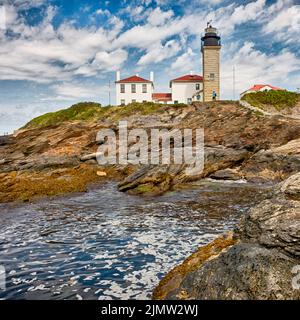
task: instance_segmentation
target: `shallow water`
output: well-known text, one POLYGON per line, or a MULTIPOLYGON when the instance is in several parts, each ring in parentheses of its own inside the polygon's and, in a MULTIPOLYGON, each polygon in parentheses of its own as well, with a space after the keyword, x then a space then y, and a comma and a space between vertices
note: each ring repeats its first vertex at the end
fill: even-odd
POLYGON ((166 272, 182 261, 200 246, 206 244, 227 230, 233 229, 239 219, 252 206, 266 197, 268 193, 266 189, 258 186, 238 183, 211 182, 205 181, 192 186, 192 188, 175 191, 156 198, 141 198, 118 192, 115 183, 108 183, 92 189, 87 193, 39 201, 33 204, 15 205, 0 205, 0 264, 6 268, 6 291, 0 290, 0 299, 149 299, 153 289, 166 272))

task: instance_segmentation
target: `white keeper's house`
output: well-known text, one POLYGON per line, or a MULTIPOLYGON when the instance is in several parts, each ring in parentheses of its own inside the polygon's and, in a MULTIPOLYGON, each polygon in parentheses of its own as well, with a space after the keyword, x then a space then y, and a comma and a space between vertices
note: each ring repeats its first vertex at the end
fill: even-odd
POLYGON ((186 103, 185 104, 195 101, 203 101, 203 77, 192 73, 177 78, 170 81, 170 85, 171 93, 154 93, 154 75, 152 71, 150 74, 150 80, 142 78, 137 75, 122 79, 120 77, 120 72, 118 71, 116 75, 116 105, 124 105, 135 102, 152 102, 168 104, 186 103))

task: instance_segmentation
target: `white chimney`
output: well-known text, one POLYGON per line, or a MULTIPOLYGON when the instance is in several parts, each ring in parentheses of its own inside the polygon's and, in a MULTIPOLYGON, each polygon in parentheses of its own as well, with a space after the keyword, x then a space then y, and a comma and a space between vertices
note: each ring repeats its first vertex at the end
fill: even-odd
POLYGON ((120 81, 120 71, 117 71, 116 74, 116 81, 120 81))
POLYGON ((152 70, 150 73, 150 81, 153 82, 154 82, 154 73, 152 70))

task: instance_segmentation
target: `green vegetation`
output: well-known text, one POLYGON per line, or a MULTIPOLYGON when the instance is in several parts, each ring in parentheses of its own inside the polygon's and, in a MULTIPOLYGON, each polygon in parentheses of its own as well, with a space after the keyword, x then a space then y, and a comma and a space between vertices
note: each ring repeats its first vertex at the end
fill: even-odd
POLYGON ((56 112, 47 113, 38 117, 33 119, 21 129, 31 129, 44 127, 59 124, 66 121, 85 120, 95 120, 101 116, 103 112, 103 110, 100 104, 88 102, 80 103, 74 105, 67 109, 60 110, 56 112))
MULTIPOLYGON (((22 129, 30 129, 41 128, 54 125, 57 125, 63 122, 70 121, 78 121, 76 120, 94 122, 105 118, 109 118, 115 121, 135 114, 146 115, 165 112, 167 108, 171 108, 173 105, 166 105, 149 102, 143 103, 134 103, 123 106, 112 106, 102 107, 100 104, 91 102, 84 102, 73 105, 69 108, 45 114, 34 119, 27 123, 22 129)), ((172 107, 181 108, 186 107, 186 104, 177 104, 172 107)))
POLYGON ((295 107, 300 100, 300 96, 298 93, 286 91, 266 91, 264 92, 250 93, 243 96, 242 100, 244 100, 251 104, 252 106, 260 108, 265 110, 271 107, 275 108, 278 112, 284 109, 289 109, 295 107))

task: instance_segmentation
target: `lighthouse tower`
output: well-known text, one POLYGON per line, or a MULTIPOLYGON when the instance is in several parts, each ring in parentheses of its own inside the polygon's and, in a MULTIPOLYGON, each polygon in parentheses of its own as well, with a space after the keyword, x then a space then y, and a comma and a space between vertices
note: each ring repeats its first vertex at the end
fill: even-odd
POLYGON ((203 69, 203 98, 204 102, 209 101, 216 100, 220 100, 220 61, 221 39, 219 35, 218 37, 217 29, 213 27, 209 22, 205 31, 205 35, 201 38, 202 42, 203 69))

